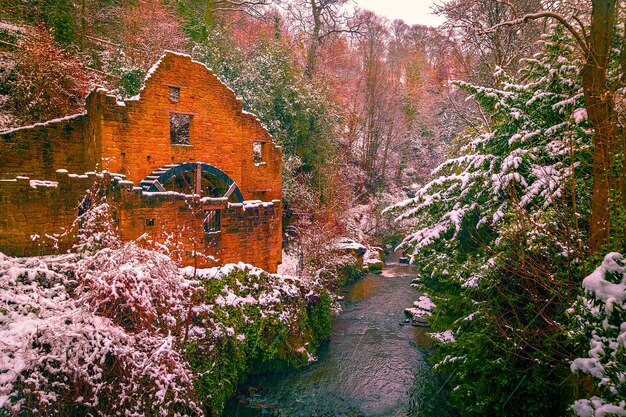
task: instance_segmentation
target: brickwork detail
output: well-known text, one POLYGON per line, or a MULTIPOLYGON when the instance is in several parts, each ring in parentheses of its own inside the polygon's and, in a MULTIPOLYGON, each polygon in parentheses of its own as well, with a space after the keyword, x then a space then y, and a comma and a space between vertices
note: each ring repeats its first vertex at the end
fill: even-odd
POLYGON ((205 66, 184 55, 167 51, 151 70, 138 97, 121 102, 102 89, 93 90, 87 98, 87 113, 0 133, 0 251, 9 255, 22 256, 65 251, 76 241, 76 231, 70 231, 78 213, 78 206, 87 189, 93 185, 98 170, 119 173, 111 182, 110 195, 119 232, 124 240, 143 239, 161 243, 170 242, 175 234, 182 247, 177 253, 184 264, 203 266, 243 261, 274 272, 281 260, 281 234, 282 152, 254 115, 242 112, 241 101, 205 66), (232 204, 225 200, 207 199, 165 192, 149 192, 141 188, 152 174, 167 166, 199 162, 218 169, 236 184, 239 198, 245 200, 243 204, 232 204), (189 145, 172 144, 170 138, 170 117, 172 113, 190 115, 189 145), (205 234, 203 223, 206 210, 220 210, 220 232, 205 234), (254 148, 260 141, 263 145, 262 161, 255 161, 254 148), (46 235, 57 236, 65 230, 69 231, 54 243, 43 243, 46 235), (177 100, 172 100, 171 87, 179 88, 177 100), (195 250, 206 256, 189 257, 195 250))

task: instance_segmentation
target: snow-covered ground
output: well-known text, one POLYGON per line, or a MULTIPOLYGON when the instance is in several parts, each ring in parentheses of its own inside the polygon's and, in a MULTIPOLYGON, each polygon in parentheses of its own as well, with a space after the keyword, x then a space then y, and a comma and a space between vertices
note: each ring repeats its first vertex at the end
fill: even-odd
POLYGON ((283 251, 282 256, 282 263, 278 267, 277 273, 285 275, 298 276, 299 274, 299 261, 297 257, 293 255, 286 253, 288 252, 283 251))
MULTIPOLYGON (((19 414, 26 409, 44 414, 63 415, 79 406, 95 415, 203 415, 201 401, 213 401, 198 396, 196 381, 200 378, 210 392, 220 393, 224 385, 223 377, 237 380, 238 375, 223 375, 229 368, 220 368, 236 357, 222 358, 223 352, 217 348, 227 343, 237 346, 235 352, 243 352, 263 346, 256 338, 266 333, 273 340, 272 331, 284 332, 304 344, 309 336, 301 334, 300 323, 306 323, 307 305, 319 302, 321 289, 311 282, 296 277, 269 273, 243 263, 195 271, 189 268, 180 268, 167 256, 130 243, 116 248, 58 256, 23 258, 13 258, 0 254, 0 411, 19 414), (201 376, 212 372, 222 375, 207 379, 201 376)), ((292 355, 306 362, 313 356, 302 345, 286 346, 292 355)), ((278 354, 276 348, 268 348, 266 355, 278 354)))

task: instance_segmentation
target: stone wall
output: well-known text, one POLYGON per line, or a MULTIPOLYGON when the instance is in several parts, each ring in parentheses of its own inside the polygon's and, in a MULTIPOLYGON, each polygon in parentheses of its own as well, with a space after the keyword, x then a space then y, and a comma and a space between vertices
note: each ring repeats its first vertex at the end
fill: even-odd
POLYGON ((55 253, 69 249, 76 241, 76 221, 79 204, 97 176, 92 172, 104 170, 126 176, 124 184, 109 189, 118 230, 124 240, 134 240, 141 236, 154 245, 179 242, 180 248, 174 253, 186 264, 196 264, 188 254, 199 250, 206 256, 199 264, 203 266, 242 261, 274 272, 281 259, 282 152, 255 116, 242 111, 242 102, 205 66, 184 55, 167 51, 150 71, 139 96, 122 102, 103 89, 96 89, 86 98, 87 109, 85 113, 0 133, 0 251, 15 256, 55 253), (170 193, 148 193, 130 184, 138 184, 156 169, 186 162, 201 162, 219 169, 237 184, 244 200, 262 200, 265 204, 228 205, 225 201, 211 204, 221 211, 221 232, 207 236, 203 229, 203 212, 210 207, 170 193), (191 117, 188 145, 172 144, 170 137, 170 114, 185 114, 191 117), (254 161, 254 143, 262 143, 262 161, 254 161), (171 97, 171 89, 178 90, 178 97, 171 97), (70 173, 92 173, 88 175, 74 175, 70 173))
POLYGON ((245 262, 275 273, 281 258, 281 210, 280 201, 252 204, 235 204, 224 202, 205 203, 187 196, 164 193, 147 193, 127 183, 123 186, 111 186, 108 175, 101 179, 95 174, 77 176, 62 172, 57 174, 57 181, 41 181, 24 178, 0 181, 0 247, 5 254, 11 256, 24 256, 54 254, 70 250, 78 241, 78 214, 80 203, 89 190, 107 190, 105 194, 114 220, 113 227, 124 241, 137 240, 140 244, 168 252, 183 265, 196 265, 200 267, 208 267, 228 263, 245 262), (204 210, 220 210, 220 232, 207 234, 204 230, 204 210))
POLYGON ((31 180, 25 177, 11 180, 0 180, 0 251, 11 256, 25 256, 49 254, 64 252, 71 248, 76 241, 76 221, 80 203, 86 194, 86 190, 92 186, 96 178, 95 174, 89 175, 71 176, 66 173, 60 173, 55 176, 55 181, 47 181, 31 180))
POLYGON ((223 235, 216 237, 222 240, 218 242, 219 249, 215 255, 220 259, 220 263, 228 263, 237 262, 242 255, 251 261, 243 261, 259 266, 268 271, 275 272, 282 258, 282 215, 281 206, 279 200, 274 200, 273 205, 266 207, 260 206, 252 208, 234 207, 231 203, 230 208, 223 211, 222 224, 223 235))
POLYGON ((172 257, 187 265, 196 265, 200 267, 208 267, 228 263, 245 262, 259 267, 271 272, 275 272, 282 256, 281 224, 282 216, 280 201, 254 205, 234 204, 225 202, 204 204, 184 196, 174 196, 158 193, 145 193, 127 188, 115 199, 114 208, 117 212, 118 226, 123 240, 140 240, 154 247, 167 247, 172 253, 172 257), (220 232, 205 234, 203 222, 206 210, 220 210, 220 232), (199 253, 194 261, 192 253, 199 253))
POLYGON ((19 176, 49 180, 54 179, 55 171, 59 169, 65 169, 71 172, 86 172, 95 170, 100 159, 97 143, 93 134, 89 137, 90 124, 85 113, 62 119, 58 119, 24 128, 15 129, 0 133, 0 179, 10 179, 19 176))

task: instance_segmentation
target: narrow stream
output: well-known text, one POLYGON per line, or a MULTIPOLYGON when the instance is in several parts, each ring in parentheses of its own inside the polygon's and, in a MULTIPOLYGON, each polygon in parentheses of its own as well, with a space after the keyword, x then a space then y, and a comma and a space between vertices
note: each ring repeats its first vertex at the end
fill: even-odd
POLYGON ((367 275, 351 287, 343 303, 343 310, 336 321, 330 342, 320 348, 317 361, 301 370, 260 376, 250 379, 249 385, 260 390, 250 396, 242 396, 225 412, 228 417, 270 416, 324 417, 381 416, 396 416, 445 417, 456 415, 446 404, 446 390, 443 379, 433 373, 427 361, 429 340, 426 334, 429 330, 400 324, 404 321, 403 309, 411 305, 417 297, 410 287, 412 269, 393 263, 385 266, 382 275, 367 275))

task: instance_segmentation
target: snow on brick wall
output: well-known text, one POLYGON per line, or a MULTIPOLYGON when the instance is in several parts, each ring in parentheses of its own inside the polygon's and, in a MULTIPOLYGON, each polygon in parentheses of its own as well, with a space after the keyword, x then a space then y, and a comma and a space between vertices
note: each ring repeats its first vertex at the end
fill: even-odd
MULTIPOLYGON (((132 240, 145 234, 154 245, 170 244, 174 238, 185 242, 177 253, 184 254, 195 250, 204 253, 199 263, 204 266, 243 261, 274 272, 281 259, 282 152, 254 115, 242 111, 241 101, 205 66, 184 55, 166 52, 146 80, 140 96, 121 102, 102 89, 93 90, 87 98, 87 113, 0 133, 0 179, 11 179, 0 184, 0 252, 16 256, 54 253, 69 249, 75 240, 75 232, 69 232, 59 238, 59 234, 74 228, 80 202, 93 179, 72 174, 104 170, 124 174, 126 183, 120 189, 131 190, 130 182, 137 184, 156 169, 169 164, 200 161, 220 169, 236 182, 245 200, 257 200, 276 203, 245 210, 224 205, 221 233, 205 237, 200 213, 192 213, 185 208, 185 203, 169 197, 157 198, 120 191, 115 192, 116 219, 123 240, 132 240), (172 145, 170 138, 170 117, 171 113, 191 115, 189 145, 172 145), (263 163, 255 164, 253 150, 254 142, 263 142, 263 163), (178 100, 170 100, 169 87, 180 88, 178 100), (16 180, 20 175, 29 179, 16 180), (51 181, 60 183, 53 188, 51 181)), ((195 261, 185 255, 180 255, 187 265, 195 261)))

